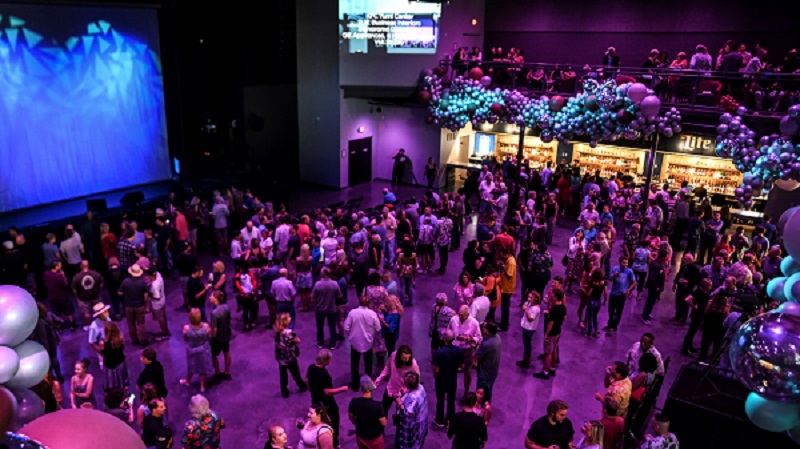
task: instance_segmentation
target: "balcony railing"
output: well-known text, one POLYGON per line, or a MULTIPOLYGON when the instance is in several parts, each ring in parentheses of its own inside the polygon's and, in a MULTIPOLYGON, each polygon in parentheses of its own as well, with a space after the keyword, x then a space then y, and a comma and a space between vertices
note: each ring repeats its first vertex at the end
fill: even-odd
POLYGON ((513 88, 531 95, 573 95, 580 91, 583 79, 590 78, 600 81, 615 79, 618 84, 626 82, 641 82, 654 91, 662 99, 662 104, 691 110, 714 112, 728 108, 736 109, 731 104, 733 100, 753 113, 763 116, 783 116, 790 106, 800 102, 800 73, 761 72, 757 73, 724 72, 683 69, 585 66, 543 63, 527 63, 521 64, 503 61, 489 61, 483 62, 465 61, 461 63, 444 60, 439 63, 451 76, 468 74, 473 67, 480 67, 484 74, 492 77, 492 84, 488 87, 513 88))

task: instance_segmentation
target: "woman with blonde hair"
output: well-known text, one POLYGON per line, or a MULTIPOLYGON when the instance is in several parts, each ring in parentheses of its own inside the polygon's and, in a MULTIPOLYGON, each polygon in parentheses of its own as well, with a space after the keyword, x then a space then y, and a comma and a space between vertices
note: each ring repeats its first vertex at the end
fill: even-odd
POLYGON ((180 384, 190 386, 194 374, 198 374, 200 385, 200 393, 205 392, 205 383, 207 374, 212 373, 211 360, 210 335, 211 331, 209 324, 202 321, 201 317, 200 310, 196 308, 192 308, 189 314, 190 323, 184 325, 182 331, 186 344, 187 366, 187 377, 180 380, 180 384))
POLYGON ((390 294, 386 300, 383 312, 383 323, 382 332, 385 342, 386 349, 389 354, 395 351, 396 345, 399 338, 401 317, 404 313, 404 309, 399 298, 395 294, 390 294))
POLYGON ((300 297, 300 311, 309 311, 313 309, 311 292, 313 286, 312 263, 311 250, 308 244, 303 244, 300 248, 299 254, 295 261, 296 275, 296 287, 300 297))
POLYGON ((106 322, 104 328, 105 334, 105 338, 101 343, 101 351, 103 358, 103 364, 102 366, 105 379, 104 389, 108 390, 116 388, 127 390, 129 383, 128 373, 124 351, 124 342, 122 333, 116 323, 112 322, 106 322))
POLYGON ((300 337, 290 328, 291 320, 291 316, 287 313, 282 313, 277 316, 274 326, 275 336, 275 356, 279 366, 281 395, 285 398, 289 396, 288 383, 288 373, 290 373, 301 392, 307 391, 308 388, 300 373, 298 364, 300 337))
POLYGON ((604 429, 602 422, 597 420, 593 420, 585 423, 581 428, 581 432, 583 433, 583 437, 577 446, 577 449, 603 449, 604 429))

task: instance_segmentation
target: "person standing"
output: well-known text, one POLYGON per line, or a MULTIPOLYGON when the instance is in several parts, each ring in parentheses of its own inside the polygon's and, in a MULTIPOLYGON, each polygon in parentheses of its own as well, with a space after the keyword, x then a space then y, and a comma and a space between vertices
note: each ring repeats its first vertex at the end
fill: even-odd
POLYGON ((183 449, 221 449, 221 432, 225 427, 225 421, 214 412, 210 407, 209 401, 203 395, 199 394, 191 397, 189 407, 191 418, 187 420, 184 426, 182 441, 183 449))
POLYGON ((700 282, 702 273, 701 274, 702 267, 694 262, 694 256, 690 253, 685 253, 682 262, 681 266, 674 280, 672 289, 675 294, 675 315, 671 321, 684 325, 689 311, 689 306, 685 299, 693 292, 700 282))
POLYGON ((564 294, 561 290, 554 292, 549 312, 547 316, 544 335, 544 362, 542 371, 536 373, 532 376, 542 379, 547 379, 556 375, 556 368, 560 362, 559 351, 559 342, 562 326, 567 313, 566 307, 564 303, 564 294))
POLYGON ((184 325, 182 331, 186 346, 187 370, 187 377, 179 381, 180 385, 190 386, 193 377, 196 373, 199 378, 201 393, 205 392, 206 380, 206 376, 212 371, 211 360, 211 351, 209 342, 211 329, 209 325, 202 321, 199 309, 193 308, 189 314, 189 324, 184 325))
POLYGON ((649 264, 648 272, 646 281, 647 293, 646 300, 641 317, 642 321, 647 325, 652 324, 652 312, 656 302, 660 300, 660 296, 663 291, 665 282, 666 269, 662 263, 662 257, 658 257, 649 264))
POLYGON ((406 155, 405 149, 400 148, 396 154, 392 157, 393 161, 391 184, 393 186, 404 182, 405 171, 405 167, 409 158, 406 155))
POLYGON ((82 260, 80 263, 80 271, 71 278, 71 288, 77 300, 78 307, 81 313, 84 323, 90 323, 92 316, 92 308, 100 299, 100 295, 103 288, 103 277, 97 272, 90 269, 89 260, 82 260))
POLYGON ((154 340, 161 341, 168 339, 171 335, 168 327, 168 323, 166 313, 166 300, 165 283, 163 277, 154 265, 149 271, 149 283, 150 305, 153 320, 159 324, 160 334, 154 340))
POLYGON ((508 330, 509 326, 511 297, 516 291, 516 260, 511 252, 504 253, 504 261, 500 279, 501 299, 501 317, 498 330, 504 332, 508 330))
POLYGON ((62 241, 59 247, 61 255, 61 259, 64 261, 64 270, 68 279, 72 279, 79 270, 84 251, 84 246, 82 242, 81 237, 74 229, 73 225, 68 224, 65 229, 65 237, 62 241))
POLYGON ((457 314, 452 308, 447 305, 447 294, 443 292, 438 292, 435 297, 435 304, 432 310, 429 325, 429 335, 431 339, 431 350, 434 351, 443 345, 442 337, 444 332, 449 326, 450 320, 457 314))
POLYGON ((237 301, 241 308, 242 312, 243 328, 245 332, 254 329, 258 314, 259 303, 256 294, 259 285, 258 277, 254 275, 244 264, 240 262, 236 266, 236 272, 234 276, 234 286, 237 297, 237 301))
POLYGON ((469 392, 464 397, 462 401, 463 408, 461 412, 455 414, 450 421, 447 432, 447 437, 453 440, 452 449, 482 449, 488 440, 488 435, 486 425, 483 419, 474 411, 477 404, 477 398, 474 392, 469 392))
POLYGON ((619 415, 626 416, 631 395, 632 387, 631 379, 628 377, 629 371, 627 364, 621 361, 615 361, 613 365, 607 367, 605 373, 604 384, 607 389, 606 393, 596 393, 594 398, 603 403, 609 401, 616 404, 619 415))
POLYGON ((146 281, 142 277, 144 273, 139 264, 135 263, 128 268, 129 277, 123 280, 119 289, 119 293, 122 297, 123 301, 130 339, 132 344, 137 345, 146 346, 148 341, 145 328, 145 316, 149 299, 149 288, 146 281))
POLYGON ((396 431, 396 449, 423 449, 428 429, 428 408, 426 391, 420 382, 418 372, 407 372, 403 377, 403 393, 397 399, 399 422, 396 431))
POLYGON ((458 314, 452 317, 449 324, 449 329, 452 333, 454 337, 454 345, 464 351, 464 394, 470 391, 472 379, 472 371, 476 349, 480 344, 483 338, 480 328, 480 324, 470 314, 468 306, 462 305, 459 309, 458 314))
POLYGON ((307 372, 308 385, 311 397, 311 404, 320 404, 324 407, 331 419, 331 426, 334 431, 334 447, 338 447, 338 439, 340 423, 340 415, 338 405, 335 399, 335 395, 348 391, 348 386, 346 385, 334 388, 332 379, 326 367, 331 363, 332 357, 331 351, 323 348, 318 351, 314 364, 310 365, 307 372))
POLYGON ((218 254, 222 256, 229 246, 228 243, 228 219, 230 212, 225 200, 221 195, 215 199, 215 203, 210 214, 213 219, 214 234, 216 241, 218 254))
POLYGON ((231 379, 230 369, 232 363, 230 351, 230 341, 232 337, 231 316, 230 308, 227 304, 226 296, 223 291, 217 290, 210 295, 211 304, 214 308, 211 313, 210 332, 210 341, 212 360, 215 376, 227 380, 231 379), (224 363, 224 370, 221 374, 217 357, 223 353, 224 363))
POLYGON ((173 443, 173 434, 171 429, 163 422, 167 411, 166 402, 162 399, 153 399, 147 405, 149 413, 144 416, 142 424, 142 439, 144 443, 148 448, 159 449, 167 449, 172 447, 173 443))
POLYGON ((146 384, 152 384, 157 390, 158 397, 165 398, 168 392, 166 386, 164 375, 164 370, 163 366, 157 359, 157 354, 155 350, 151 348, 146 348, 141 352, 140 359, 143 365, 143 368, 137 379, 136 383, 139 389, 143 390, 146 384))
POLYGON ((485 397, 486 401, 492 401, 493 386, 499 373, 502 346, 500 337, 497 333, 497 324, 492 322, 487 322, 482 327, 482 331, 483 339, 480 346, 476 352, 477 364, 477 388, 483 388, 485 392, 485 397))
POLYGON ((359 387, 359 371, 358 366, 363 355, 365 375, 372 377, 373 345, 375 337, 381 330, 381 322, 376 312, 369 308, 370 300, 368 296, 364 295, 359 299, 359 307, 351 310, 344 322, 344 332, 350 344, 351 376, 351 381, 350 386, 351 390, 357 391, 359 387))
POLYGON ((69 297, 69 284, 67 278, 62 269, 62 264, 60 260, 56 260, 53 264, 51 268, 43 273, 43 282, 45 287, 50 308, 59 319, 63 320, 65 324, 75 329, 77 325, 74 321, 74 309, 69 297))
POLYGON ((288 313, 292 319, 292 329, 296 318, 296 311, 294 302, 297 292, 291 280, 288 279, 288 269, 282 267, 279 271, 279 278, 273 281, 270 288, 270 295, 276 300, 276 310, 278 314, 283 313, 288 313))
POLYGON ((312 290, 312 296, 314 300, 316 313, 317 347, 320 348, 326 347, 324 340, 323 326, 326 319, 327 320, 330 338, 327 347, 331 349, 335 348, 338 339, 336 326, 337 316, 337 300, 343 296, 340 288, 337 282, 331 279, 330 274, 330 268, 324 267, 321 271, 321 279, 317 281, 312 290))
POLYGON ((105 338, 102 342, 103 370, 105 380, 104 387, 106 390, 117 389, 127 389, 129 384, 128 371, 124 351, 124 343, 121 331, 115 322, 105 322, 105 338))
POLYGON ((640 449, 679 449, 679 442, 677 438, 673 433, 669 432, 669 418, 662 413, 658 413, 653 418, 653 426, 654 434, 649 434, 645 435, 645 441, 641 444, 640 449))
POLYGON ((525 443, 526 449, 570 449, 572 445, 572 441, 574 434, 574 430, 571 422, 567 416, 569 408, 568 404, 561 400, 554 400, 549 403, 547 407, 547 414, 533 422, 527 433, 525 443))
POLYGON ((436 178, 437 172, 437 167, 432 157, 429 157, 426 164, 425 168, 425 172, 424 172, 427 183, 427 188, 432 189, 436 178))
POLYGON ((438 246, 439 258, 439 268, 438 273, 443 274, 445 273, 449 258, 449 253, 451 246, 453 235, 453 226, 454 226, 451 212, 447 212, 439 220, 438 226, 436 228, 436 242, 438 246))
POLYGON ((70 386, 70 402, 72 408, 83 408, 84 404, 88 403, 95 406, 94 387, 94 376, 88 372, 90 361, 84 358, 75 363, 74 374, 71 379, 70 386))
POLYGON ((608 323, 604 330, 610 333, 616 332, 620 323, 626 299, 632 295, 636 287, 636 276, 631 268, 628 267, 628 259, 623 256, 619 258, 619 265, 613 268, 611 274, 611 285, 608 308, 608 323))
POLYGON ((376 387, 373 381, 367 374, 360 377, 360 388, 361 396, 356 398, 352 399, 348 407, 348 417, 355 427, 356 439, 358 449, 384 449, 384 429, 388 422, 387 418, 381 403, 373 399, 373 393, 376 387))
POLYGON ((522 316, 520 324, 522 329, 523 349, 523 358, 515 363, 519 368, 529 368, 532 349, 532 339, 535 332, 538 327, 538 323, 541 315, 540 298, 539 292, 532 291, 528 293, 526 302, 522 305, 522 316))
POLYGON ((300 391, 303 392, 308 390, 308 386, 302 378, 299 369, 298 363, 300 338, 291 328, 291 316, 287 313, 281 313, 276 318, 274 326, 275 336, 275 356, 279 365, 280 383, 281 395, 285 398, 289 398, 288 381, 288 374, 291 374, 300 391))
POLYGON ((457 387, 458 370, 464 367, 464 350, 453 345, 454 335, 450 329, 445 329, 442 334, 443 345, 434 351, 432 357, 433 372, 435 381, 436 405, 433 426, 439 428, 445 428, 455 414, 455 399, 457 387), (445 404, 447 413, 445 418, 445 404))
POLYGON ((691 294, 684 299, 690 311, 690 321, 689 328, 684 338, 681 353, 688 356, 692 355, 697 353, 697 349, 693 344, 695 335, 700 328, 704 318, 707 305, 709 301, 712 288, 712 282, 710 278, 703 278, 691 294))

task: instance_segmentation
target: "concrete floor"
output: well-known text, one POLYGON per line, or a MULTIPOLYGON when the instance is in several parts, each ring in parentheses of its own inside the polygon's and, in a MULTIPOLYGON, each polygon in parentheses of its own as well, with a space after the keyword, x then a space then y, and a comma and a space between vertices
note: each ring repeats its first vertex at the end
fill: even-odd
MULTIPOLYGON (((595 392, 602 391, 603 368, 615 360, 623 360, 627 350, 646 330, 656 334, 656 345, 665 357, 670 355, 673 361, 662 392, 661 404, 681 364, 689 360, 678 353, 685 329, 668 323, 674 308, 670 277, 662 300, 655 308, 653 326, 646 326, 638 319, 644 301, 627 303, 619 331, 614 336, 591 339, 580 335, 575 314, 576 296, 570 296, 568 316, 561 340, 561 365, 557 377, 544 381, 532 378, 531 374, 542 367, 537 360, 534 369, 523 370, 515 366, 522 350, 519 312, 512 307, 511 330, 502 334, 503 350, 501 372, 495 386, 492 420, 489 427, 489 448, 519 448, 532 421, 544 414, 547 403, 554 399, 565 399, 571 407, 569 415, 577 429, 586 420, 600 418, 600 405, 593 397, 595 392)), ((223 445, 228 448, 261 448, 266 440, 268 425, 281 423, 287 430, 291 444, 295 445, 300 437, 294 425, 296 418, 304 416, 310 401, 308 394, 300 394, 290 380, 291 396, 286 400, 279 395, 277 364, 274 359, 273 332, 262 325, 250 333, 242 335, 240 314, 234 314, 233 379, 212 387, 206 393, 214 409, 225 419, 227 426, 223 433, 223 445)), ((432 416, 435 404, 427 328, 434 295, 440 291, 450 292, 461 267, 461 252, 452 252, 446 275, 419 275, 416 305, 408 309, 401 323, 400 344, 410 344, 420 366, 432 416)), ((179 385, 177 380, 185 375, 185 355, 183 341, 178 337, 154 345, 167 373, 169 417, 178 430, 188 415, 188 397, 197 390, 179 385)), ((306 193, 290 202, 292 210, 324 205, 350 197, 365 196, 364 207, 379 203, 384 182, 376 182, 358 187, 311 196, 306 193)), ((83 331, 67 332, 63 337, 61 357, 63 367, 69 373, 74 362, 84 356, 94 357, 83 331)), ((314 318, 312 312, 298 315, 297 330, 301 338, 301 369, 303 374, 316 355, 314 318)), ((177 281, 167 281, 170 330, 177 336, 186 320, 186 314, 175 310, 181 303, 180 286, 177 281)), ((336 386, 349 383, 349 350, 345 344, 334 351, 334 362, 329 368, 336 386)), ((347 403, 357 394, 348 392, 336 397, 343 414, 341 442, 343 448, 355 448, 353 427, 346 418, 347 403)), ((559 262, 565 251, 572 224, 565 224, 557 229, 551 251, 557 264, 553 275, 563 274, 559 262)), ((445 433, 431 429, 424 447, 434 449, 450 448, 445 433)), ((137 347, 126 347, 127 362, 133 382, 141 369, 137 347)), ((399 198, 422 193, 423 189, 407 187, 398 189, 399 198)), ((394 429, 391 424, 386 428, 387 448, 394 447, 394 429)), ((541 328, 534 337, 534 354, 541 351, 541 328)), ((600 312, 600 327, 607 321, 607 310, 600 312)), ((97 378, 102 378, 95 363, 91 369, 97 378)), ((468 227, 466 238, 474 234, 474 224, 468 227)), ((265 308, 262 302, 260 321, 265 322, 265 308)), ((147 327, 154 331, 155 325, 148 320, 147 327)), ((516 294, 511 303, 516 305, 520 299, 516 294)), ((211 258, 203 260, 210 267, 211 258)))

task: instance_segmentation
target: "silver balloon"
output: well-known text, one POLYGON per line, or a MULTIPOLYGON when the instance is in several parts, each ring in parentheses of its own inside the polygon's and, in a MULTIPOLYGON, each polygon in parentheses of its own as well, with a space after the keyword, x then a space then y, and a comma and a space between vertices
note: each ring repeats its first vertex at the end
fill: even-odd
POLYGON ((0 384, 3 384, 9 381, 16 373, 19 367, 19 358, 16 352, 11 348, 3 346, 0 346, 0 384))
POLYGON ((27 339, 33 331, 38 320, 38 310, 35 299, 25 290, 19 287, 11 285, 2 285, 0 288, 0 345, 12 347, 18 345, 27 339))
POLYGON ((739 328, 730 345, 729 354, 732 367, 741 381, 750 389, 771 400, 796 400, 800 395, 800 316, 786 313, 771 313, 757 316, 751 319, 739 328))
POLYGON ((42 345, 36 342, 28 340, 14 348, 19 358, 19 368, 13 378, 6 383, 7 387, 15 389, 22 389, 29 388, 39 383, 44 378, 48 371, 50 366, 50 361, 48 353, 42 345))
POLYGON ((14 390, 13 393, 17 401, 17 415, 15 423, 17 429, 39 417, 43 415, 45 411, 44 401, 34 392, 28 389, 24 389, 20 390, 14 390))

